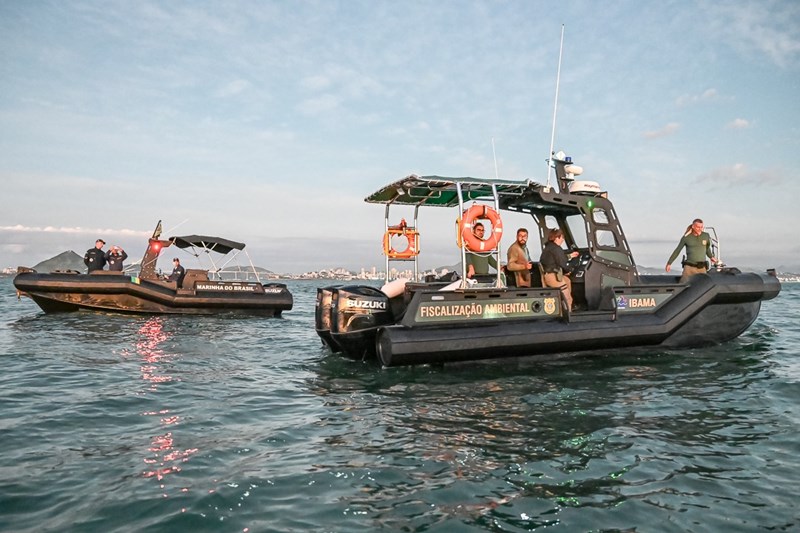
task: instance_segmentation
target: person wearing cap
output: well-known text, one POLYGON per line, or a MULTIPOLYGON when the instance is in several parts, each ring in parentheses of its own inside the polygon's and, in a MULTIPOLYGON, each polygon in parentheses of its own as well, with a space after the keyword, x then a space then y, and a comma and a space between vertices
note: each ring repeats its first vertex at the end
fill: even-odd
POLYGON ((106 260, 108 264, 110 271, 116 271, 121 272, 123 269, 123 264, 124 260, 128 257, 125 251, 117 245, 113 245, 110 250, 106 254, 106 260))
POLYGON ((178 288, 182 287, 182 283, 185 276, 185 271, 184 267, 180 264, 180 260, 174 257, 173 262, 174 267, 172 273, 167 277, 167 281, 176 281, 178 288))
POLYGON ((106 254, 102 249, 105 244, 104 240, 100 238, 96 240, 95 247, 88 250, 84 257, 84 262, 87 267, 89 273, 99 270, 103 270, 106 264, 106 254))

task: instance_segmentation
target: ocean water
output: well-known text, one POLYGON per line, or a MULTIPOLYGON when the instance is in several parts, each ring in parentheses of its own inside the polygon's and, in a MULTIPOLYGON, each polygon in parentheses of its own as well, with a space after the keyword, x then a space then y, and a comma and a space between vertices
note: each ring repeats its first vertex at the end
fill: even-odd
POLYGON ((0 279, 0 531, 104 531, 348 532, 355 531, 456 532, 588 531, 800 531, 800 284, 785 284, 779 298, 764 303, 757 322, 737 340, 708 349, 675 351, 651 349, 601 353, 546 363, 513 360, 440 367, 380 368, 376 363, 351 361, 325 351, 312 328, 316 283, 291 282, 296 307, 279 319, 215 317, 144 317, 87 313, 44 315, 30 299, 18 301, 10 277, 0 279))

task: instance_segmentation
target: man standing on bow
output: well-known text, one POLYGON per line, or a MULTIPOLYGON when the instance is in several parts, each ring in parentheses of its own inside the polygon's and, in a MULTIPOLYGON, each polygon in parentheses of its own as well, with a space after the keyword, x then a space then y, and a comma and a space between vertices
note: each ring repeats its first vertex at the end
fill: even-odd
POLYGON ((691 224, 673 252, 668 261, 665 268, 666 272, 670 272, 672 264, 684 247, 686 248, 686 257, 683 263, 683 271, 679 283, 685 283, 690 276, 707 272, 709 267, 706 257, 708 257, 712 263, 716 264, 717 260, 713 255, 711 248, 711 239, 709 234, 704 231, 704 224, 702 220, 697 218, 691 224))
POLYGON ((106 264, 106 257, 105 253, 102 249, 105 244, 104 240, 100 238, 96 240, 95 247, 88 250, 84 257, 84 262, 87 267, 89 273, 98 270, 103 270, 106 264))
POLYGON ((128 257, 125 251, 121 248, 119 246, 113 245, 109 251, 106 255, 106 259, 108 263, 110 271, 116 271, 123 272, 123 264, 124 260, 128 257))

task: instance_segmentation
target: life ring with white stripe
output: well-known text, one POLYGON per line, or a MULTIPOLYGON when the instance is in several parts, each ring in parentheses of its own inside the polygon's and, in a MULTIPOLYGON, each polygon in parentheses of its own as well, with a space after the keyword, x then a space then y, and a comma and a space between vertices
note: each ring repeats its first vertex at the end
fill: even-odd
POLYGON ((462 240, 469 251, 476 252, 486 252, 494 250, 500 242, 503 232, 503 226, 501 218, 497 211, 486 205, 480 204, 476 204, 466 210, 460 221, 460 233, 462 240), (492 229, 488 237, 484 240, 479 239, 473 232, 474 222, 483 219, 488 219, 492 225, 492 229))

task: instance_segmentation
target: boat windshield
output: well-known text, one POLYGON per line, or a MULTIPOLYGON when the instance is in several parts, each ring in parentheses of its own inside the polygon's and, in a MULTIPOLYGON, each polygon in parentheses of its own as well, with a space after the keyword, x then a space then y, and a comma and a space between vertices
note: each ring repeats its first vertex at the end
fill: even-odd
POLYGON ((588 244, 586 232, 586 226, 583 217, 579 214, 566 217, 566 222, 569 228, 570 232, 574 239, 574 244, 579 248, 587 248, 588 244))

